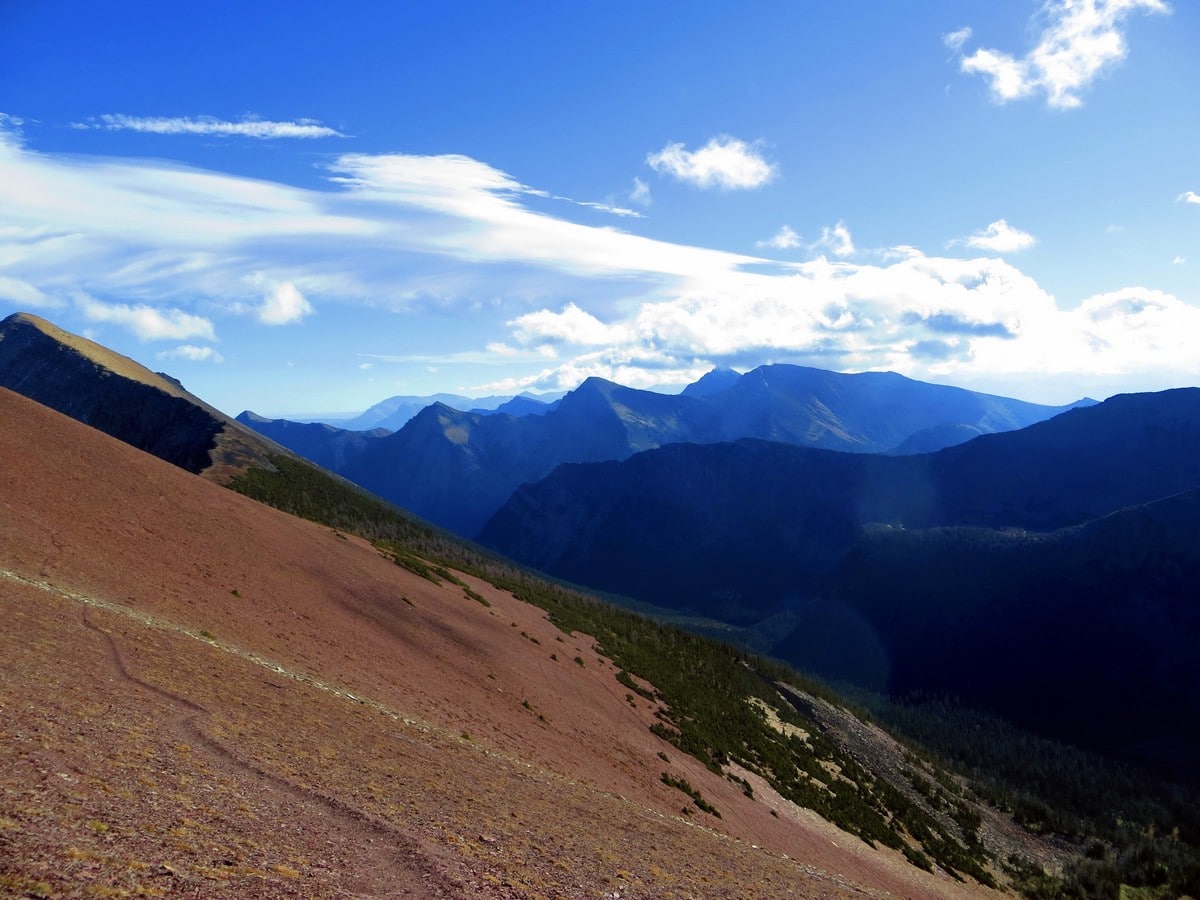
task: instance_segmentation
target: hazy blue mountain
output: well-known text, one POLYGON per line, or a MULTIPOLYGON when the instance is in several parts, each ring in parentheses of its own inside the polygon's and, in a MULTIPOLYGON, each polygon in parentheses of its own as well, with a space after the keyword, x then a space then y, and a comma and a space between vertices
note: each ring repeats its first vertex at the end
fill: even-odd
POLYGON ((326 423, 350 431, 366 431, 378 428, 384 428, 391 432, 397 430, 424 408, 435 403, 441 403, 462 408, 477 404, 473 399, 461 395, 441 393, 427 396, 398 395, 386 399, 372 406, 358 416, 344 420, 326 423))
POLYGON ((353 459, 360 455, 371 442, 382 438, 392 432, 385 428, 378 428, 367 431, 355 431, 336 428, 323 422, 303 423, 282 419, 268 419, 247 410, 235 417, 237 421, 330 471, 340 471, 353 459))
POLYGON ((561 395, 557 395, 553 399, 547 400, 523 393, 506 401, 493 409, 478 407, 473 407, 468 411, 482 414, 499 413, 517 417, 528 415, 543 415, 557 408, 561 395))
POLYGON ((499 411, 516 416, 544 413, 547 408, 563 396, 563 391, 537 395, 526 392, 516 396, 499 395, 476 398, 455 394, 441 393, 423 396, 399 395, 385 399, 357 416, 340 419, 326 419, 318 420, 335 427, 352 431, 366 431, 381 428, 391 431, 399 430, 419 412, 429 406, 440 403, 455 409, 484 413, 499 411))
POLYGON ((1122 396, 1014 432, 990 435, 932 454, 906 457, 839 453, 756 440, 710 445, 674 445, 643 453, 622 462, 561 467, 542 481, 522 486, 480 532, 479 540, 517 559, 564 578, 667 605, 746 620, 760 618, 803 596, 845 555, 865 524, 885 523, 909 529, 954 525, 1050 530, 1084 522, 1127 506, 1150 502, 1200 485, 1200 388, 1122 396))
POLYGON ((950 387, 919 382, 891 372, 843 374, 800 366, 776 365, 760 367, 734 380, 718 370, 716 383, 701 384, 703 394, 718 410, 722 423, 720 440, 753 437, 827 449, 874 453, 893 451, 916 434, 948 426, 968 426, 960 435, 965 440, 979 433, 1001 432, 1024 427, 1057 414, 1071 407, 1052 407, 950 387))
POLYGON ((565 459, 589 461, 630 455, 615 419, 607 422, 579 407, 586 404, 586 393, 543 415, 515 416, 464 412, 439 403, 424 409, 403 428, 368 447, 338 472, 401 507, 461 534, 472 535, 520 484, 544 477, 565 459))
POLYGON ((728 367, 718 367, 707 373, 695 382, 685 387, 681 393, 688 396, 703 398, 719 394, 733 386, 743 375, 728 367))
POLYGON ((742 374, 718 368, 676 396, 639 390, 594 377, 543 410, 530 405, 536 398, 518 398, 490 413, 475 410, 466 413, 445 402, 428 407, 397 430, 394 439, 345 449, 318 451, 312 440, 339 441, 334 433, 296 432, 296 443, 278 426, 269 434, 299 453, 324 460, 341 459, 334 471, 437 523, 471 537, 521 484, 543 478, 561 463, 624 459, 637 452, 675 443, 711 443, 748 437, 856 452, 887 452, 917 434, 948 427, 961 437, 1017 428, 1065 410, 914 381, 892 373, 841 374, 778 364, 742 374))

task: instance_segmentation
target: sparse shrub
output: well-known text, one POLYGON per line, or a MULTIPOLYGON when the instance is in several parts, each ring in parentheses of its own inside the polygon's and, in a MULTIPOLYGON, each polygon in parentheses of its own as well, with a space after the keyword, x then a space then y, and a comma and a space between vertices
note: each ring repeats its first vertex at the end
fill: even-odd
POLYGON ((663 783, 680 791, 689 796, 700 810, 721 819, 721 813, 705 800, 697 789, 684 779, 671 776, 668 772, 663 772, 660 777, 663 783))
POLYGON ((464 596, 479 603, 485 607, 489 608, 493 605, 486 598, 468 586, 462 585, 464 596))

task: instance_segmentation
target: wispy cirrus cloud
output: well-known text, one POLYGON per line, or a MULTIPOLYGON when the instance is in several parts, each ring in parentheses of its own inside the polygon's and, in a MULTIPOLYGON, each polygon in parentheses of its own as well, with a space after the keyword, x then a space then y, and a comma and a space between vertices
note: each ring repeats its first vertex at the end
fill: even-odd
POLYGON ((21 307, 49 307, 61 305, 48 296, 41 290, 26 280, 4 276, 0 276, 0 301, 7 301, 21 307))
POLYGON ((249 117, 236 121, 223 120, 208 116, 188 117, 141 117, 122 114, 103 114, 82 122, 72 123, 74 128, 85 129, 122 130, 161 135, 197 135, 227 137, 246 137, 258 139, 308 139, 334 137, 347 137, 342 132, 322 124, 317 120, 305 118, 291 121, 275 121, 249 117))
POLYGON ((764 158, 754 145, 725 134, 711 139, 704 147, 694 151, 687 150, 683 143, 668 143, 662 150, 648 155, 646 161, 654 170, 701 188, 748 189, 760 187, 773 179, 777 169, 764 158))
MULTIPOLYGON (((1165 0, 1053 0, 1044 7, 1045 22, 1036 45, 1021 58, 993 49, 982 48, 960 58, 960 71, 985 77, 996 101, 1004 103, 1042 93, 1050 108, 1071 109, 1082 105, 1081 93, 1102 73, 1121 62, 1128 53, 1125 37, 1126 19, 1135 12, 1165 14, 1171 10, 1165 0)), ((973 33, 969 27, 942 36, 946 46, 960 54, 973 33)))

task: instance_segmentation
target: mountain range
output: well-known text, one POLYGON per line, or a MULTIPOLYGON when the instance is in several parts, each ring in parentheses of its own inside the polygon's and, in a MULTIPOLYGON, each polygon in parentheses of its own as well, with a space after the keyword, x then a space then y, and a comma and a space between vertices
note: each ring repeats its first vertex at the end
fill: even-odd
MULTIPOLYGON (((989 896, 1000 873, 977 846, 983 821, 994 858, 1015 850, 1048 860, 1049 845, 1032 846, 1008 818, 963 795, 942 811, 897 775, 869 774, 820 728, 850 733, 862 727, 850 714, 745 657, 520 574, 279 449, 227 480, 233 491, 191 472, 209 449, 211 435, 175 412, 160 420, 163 387, 119 358, 66 335, 59 348, 34 340, 20 355, 49 381, 60 363, 73 379, 89 365, 95 385, 73 409, 80 421, 0 387, 0 448, 0 605, 3 609, 0 770, 0 889, 18 896, 109 892, 327 896, 401 894, 436 897, 631 896, 989 896), (131 438, 181 423, 160 459, 83 423, 85 417, 128 427, 131 438), (325 524, 301 520, 244 496, 271 491, 276 504, 304 507, 325 524), (132 399, 126 420, 107 409, 132 399)), ((29 328, 55 338, 46 324, 26 318, 5 323, 4 343, 29 328)), ((900 761, 900 747, 880 732, 872 745, 883 758, 900 761)), ((929 763, 912 762, 901 771, 949 779, 929 763)))
POLYGON ((336 431, 303 430, 284 420, 265 420, 247 411, 237 419, 298 453, 320 461, 369 490, 429 520, 471 538, 520 485, 546 477, 561 463, 623 460, 636 453, 674 443, 712 443, 748 438, 860 453, 906 452, 967 440, 980 434, 1011 430, 1048 418, 1071 407, 1051 407, 910 380, 894 373, 841 374, 797 366, 772 365, 740 375, 728 369, 711 372, 676 396, 634 389, 597 378, 589 379, 549 408, 537 406, 538 415, 465 412, 439 402, 425 408, 392 435, 349 438, 336 431))
POLYGON ((1190 649, 1200 638, 1195 586, 1200 580, 1200 505, 1200 388, 1121 396, 1015 431, 987 436, 931 454, 904 457, 836 453, 761 441, 662 447, 619 462, 562 466, 546 479, 521 487, 480 533, 478 540, 505 555, 570 581, 747 628, 777 620, 770 651, 798 666, 894 693, 949 692, 1055 736, 1165 767, 1176 777, 1194 777, 1188 762, 1200 752, 1200 670, 1190 649), (1088 684, 1104 693, 1105 718, 1077 700, 1088 684), (1114 720, 1138 724, 1115 732, 1107 723, 1114 720))
POLYGON ((473 398, 462 395, 442 393, 422 396, 399 395, 388 398, 372 406, 357 416, 339 419, 330 418, 319 421, 341 429, 355 431, 371 431, 381 428, 389 432, 398 430, 425 407, 439 403, 465 410, 482 413, 497 412, 519 415, 540 414, 550 410, 563 395, 562 391, 538 395, 526 393, 515 396, 495 396, 473 398))

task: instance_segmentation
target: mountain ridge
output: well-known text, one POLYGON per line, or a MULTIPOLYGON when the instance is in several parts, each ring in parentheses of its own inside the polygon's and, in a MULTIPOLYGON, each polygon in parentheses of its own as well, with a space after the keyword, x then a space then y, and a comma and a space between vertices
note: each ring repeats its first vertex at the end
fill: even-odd
POLYGON ((251 466, 270 465, 268 456, 285 451, 280 447, 186 391, 177 379, 151 370, 86 338, 70 334, 47 321, 27 313, 16 313, 0 321, 0 385, 14 390, 195 473, 202 473, 211 480, 227 481, 251 466))
MULTIPOLYGON (((842 374, 795 366, 764 366, 740 376, 731 370, 715 370, 679 395, 668 395, 628 387, 594 376, 537 416, 508 416, 499 411, 484 415, 437 403, 424 409, 386 439, 361 443, 336 471, 391 501, 464 536, 473 537, 520 485, 544 478, 559 464, 624 459, 641 451, 676 443, 713 443, 749 437, 845 451, 891 451, 920 435, 925 444, 961 437, 961 432, 937 430, 949 420, 978 433, 1017 427, 1073 408, 1045 406, 914 381, 893 373, 842 374), (403 475, 416 470, 426 475, 421 483, 403 475)), ((332 460, 335 451, 297 440, 290 445, 284 425, 259 423, 265 433, 299 453, 332 460)))
POLYGON ((890 692, 951 692, 1048 734, 1165 768, 1175 777, 1192 778, 1180 761, 1200 750, 1200 734, 1188 734, 1175 718, 1142 712, 1140 696, 1115 687, 1103 693, 1111 704, 1104 714, 1087 707, 1070 714, 1067 696, 1079 696, 1090 672, 1102 684, 1107 659, 1131 670, 1147 668, 1127 649, 1136 633, 1140 658, 1159 660, 1192 687, 1180 694, 1158 666, 1145 693, 1158 698, 1174 697, 1200 721, 1200 674, 1178 642, 1200 640, 1200 620, 1189 614, 1200 562, 1186 547, 1164 557, 1172 526, 1183 536, 1200 532, 1200 388, 1182 388, 1153 394, 1120 395, 1016 431, 990 435, 931 454, 903 457, 840 453, 746 439, 725 444, 664 446, 615 463, 563 465, 544 480, 521 487, 478 535, 483 545, 566 580, 747 629, 775 620, 788 623, 769 651, 797 666, 890 692), (1102 722, 1127 719, 1146 746, 1106 739, 1102 722), (1156 532, 1117 524, 1160 518, 1173 514, 1156 532), (1145 629, 1132 629, 1139 608, 1149 617, 1145 629))

